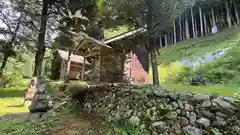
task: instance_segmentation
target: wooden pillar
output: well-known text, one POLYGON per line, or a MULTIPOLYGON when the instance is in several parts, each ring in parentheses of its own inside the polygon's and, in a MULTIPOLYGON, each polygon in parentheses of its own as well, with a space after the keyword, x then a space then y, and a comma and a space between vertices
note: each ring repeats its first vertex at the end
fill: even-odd
POLYGON ((85 73, 85 69, 86 59, 84 55, 82 68, 81 80, 85 79, 84 78, 85 73))
POLYGON ((120 62, 121 66, 121 76, 120 80, 124 80, 125 66, 125 60, 126 56, 125 58, 125 53, 122 53, 121 56, 121 61, 120 59, 121 63, 120 62))
POLYGON ((98 66, 98 71, 97 80, 100 84, 101 80, 101 71, 102 73, 101 68, 101 59, 102 55, 101 57, 101 51, 99 54, 99 58, 97 66, 98 66))

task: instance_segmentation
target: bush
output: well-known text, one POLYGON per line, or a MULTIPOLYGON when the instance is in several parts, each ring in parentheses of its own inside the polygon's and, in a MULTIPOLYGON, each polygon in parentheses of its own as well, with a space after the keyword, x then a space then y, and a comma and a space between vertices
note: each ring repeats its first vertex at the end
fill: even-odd
POLYGON ((9 72, 5 71, 1 77, 0 79, 0 83, 1 87, 9 87, 7 88, 12 87, 27 87, 28 83, 28 79, 25 79, 20 73, 16 71, 17 72, 9 72))

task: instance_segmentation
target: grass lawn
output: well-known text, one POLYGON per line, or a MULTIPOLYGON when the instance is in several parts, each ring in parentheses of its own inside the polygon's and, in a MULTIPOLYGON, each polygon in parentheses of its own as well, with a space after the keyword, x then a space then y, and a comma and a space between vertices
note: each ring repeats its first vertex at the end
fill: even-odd
POLYGON ((240 26, 236 27, 232 27, 228 29, 223 30, 215 34, 210 35, 193 39, 186 40, 181 43, 170 45, 160 50, 161 55, 159 57, 158 55, 158 60, 159 64, 167 64, 173 62, 179 61, 184 58, 199 57, 211 52, 226 48, 230 48, 236 46, 240 40, 240 26), (191 56, 194 54, 201 51, 205 52, 201 54, 196 56, 191 56))
MULTIPOLYGON (((225 96, 231 96, 239 91, 237 86, 221 85, 220 84, 205 86, 192 86, 188 84, 174 84, 171 80, 177 76, 182 75, 180 74, 186 71, 181 65, 180 61, 185 58, 202 57, 208 53, 210 53, 219 50, 228 48, 229 49, 239 46, 240 40, 240 26, 236 27, 232 27, 228 29, 223 30, 215 34, 210 35, 198 38, 186 40, 181 43, 170 45, 160 50, 160 55, 157 57, 158 61, 158 69, 161 82, 165 88, 166 88, 170 91, 185 92, 195 92, 209 94, 217 94, 225 96), (197 55, 193 55, 199 52, 203 52, 197 55)), ((152 77, 151 68, 150 70, 150 77, 152 77)))
POLYGON ((24 90, 24 88, 0 88, 0 115, 3 115, 11 113, 28 112, 28 108, 25 106, 20 106, 23 102, 25 93, 24 90))
POLYGON ((128 26, 121 26, 115 29, 108 29, 104 31, 104 37, 107 38, 111 38, 119 35, 125 33, 129 31, 129 30, 128 26))
POLYGON ((237 93, 240 89, 229 86, 218 85, 214 85, 198 86, 192 86, 188 84, 163 84, 163 87, 170 91, 179 92, 191 92, 207 94, 212 95, 230 96, 232 96, 237 93))

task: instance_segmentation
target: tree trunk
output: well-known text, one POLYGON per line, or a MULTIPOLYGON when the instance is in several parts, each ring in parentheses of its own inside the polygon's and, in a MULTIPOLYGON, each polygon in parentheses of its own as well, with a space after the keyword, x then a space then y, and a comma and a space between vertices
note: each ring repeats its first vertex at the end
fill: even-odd
MULTIPOLYGON (((153 74, 153 84, 156 85, 160 85, 159 80, 157 64, 156 53, 156 43, 154 41, 153 37, 150 37, 152 36, 148 34, 148 42, 149 42, 148 44, 150 47, 151 62, 153 74)), ((147 28, 148 32, 151 32, 153 30, 153 26, 152 22, 153 18, 153 2, 150 0, 145 0, 145 1, 147 8, 147 28)))
POLYGON ((9 53, 7 51, 5 54, 4 52, 4 56, 1 66, 0 71, 1 75, 3 71, 6 66, 7 61, 9 57, 9 53))
POLYGON ((45 38, 46 30, 48 15, 48 2, 47 0, 43 0, 42 10, 41 15, 41 19, 40 30, 38 36, 37 47, 37 51, 35 57, 35 64, 33 76, 39 76, 41 75, 42 65, 44 57, 45 51, 45 38))
POLYGON ((164 35, 165 45, 166 48, 168 44, 167 39, 167 35, 164 35))
POLYGON ((162 48, 162 36, 161 34, 159 38, 160 42, 159 40, 160 44, 160 48, 162 48))
POLYGON ((13 45, 16 39, 18 31, 19 31, 20 25, 22 21, 21 20, 23 16, 22 17, 22 13, 21 16, 18 18, 18 22, 16 28, 15 28, 13 36, 12 36, 10 41, 7 43, 6 48, 4 48, 4 52, 3 54, 4 56, 1 67, 0 68, 0 74, 1 76, 5 67, 6 67, 7 61, 10 56, 12 51, 13 51, 12 48, 13 50, 13 45))
POLYGON ((173 35, 174 40, 173 38, 174 41, 174 45, 177 41, 176 40, 176 25, 174 20, 174 22, 173 35))
POLYGON ((227 19, 228 27, 231 27, 232 26, 231 21, 230 12, 227 0, 225 3, 226 5, 226 9, 227 19))
POLYGON ((185 35, 186 39, 189 39, 190 38, 189 31, 188 18, 187 14, 186 12, 185 19, 185 35))
POLYGON ((171 44, 171 36, 170 32, 167 32, 167 38, 168 44, 171 44))
POLYGON ((204 32, 203 31, 203 25, 202 12, 201 7, 199 5, 199 9, 200 23, 201 31, 201 35, 202 37, 204 32))
MULTIPOLYGON (((194 20, 195 32, 195 37, 198 37, 197 24, 197 22, 198 21, 194 20)), ((195 17, 194 17, 194 19, 197 19, 195 17)))
POLYGON ((236 6, 236 2, 234 0, 234 8, 235 12, 236 22, 238 25, 240 22, 239 17, 238 10, 236 6))
POLYGON ((184 40, 182 38, 182 27, 181 20, 181 16, 179 14, 179 35, 180 41, 184 40))
POLYGON ((204 27, 205 35, 209 34, 207 32, 207 26, 206 13, 204 11, 203 15, 204 21, 204 27))
MULTIPOLYGON (((153 78, 153 84, 156 85, 160 85, 159 77, 157 64, 157 60, 156 55, 157 57, 156 52, 154 46, 151 46, 150 51, 151 49, 150 53, 151 59, 152 70, 153 78)), ((149 40, 149 44, 154 45, 155 43, 153 39, 153 38, 150 37, 149 40)))
POLYGON ((193 13, 193 9, 191 7, 191 16, 192 24, 192 28, 193 38, 197 37, 196 36, 195 29, 195 23, 193 13))
POLYGON ((214 10, 212 7, 211 11, 212 15, 212 27, 216 26, 216 23, 214 10))
POLYGON ((156 56, 156 51, 151 51, 150 56, 151 54, 151 63, 152 67, 153 79, 153 84, 156 85, 160 85, 158 73, 157 61, 156 56))

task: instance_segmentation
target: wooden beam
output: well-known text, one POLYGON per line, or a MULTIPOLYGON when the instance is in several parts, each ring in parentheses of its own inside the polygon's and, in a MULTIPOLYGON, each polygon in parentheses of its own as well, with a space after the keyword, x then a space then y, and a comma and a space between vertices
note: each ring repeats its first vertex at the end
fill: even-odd
POLYGON ((143 33, 147 31, 145 28, 139 28, 139 29, 132 31, 122 35, 116 37, 108 40, 103 43, 105 44, 109 44, 109 43, 124 39, 125 38, 132 36, 138 33, 143 33))

